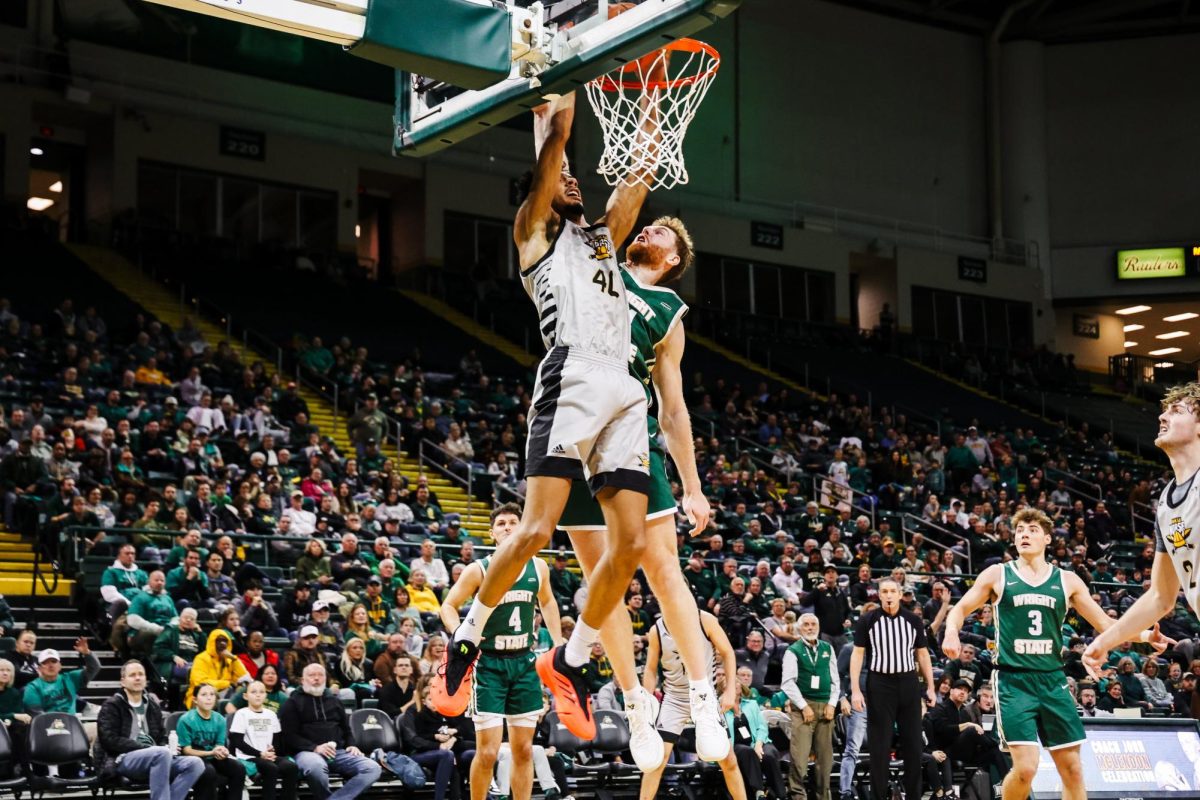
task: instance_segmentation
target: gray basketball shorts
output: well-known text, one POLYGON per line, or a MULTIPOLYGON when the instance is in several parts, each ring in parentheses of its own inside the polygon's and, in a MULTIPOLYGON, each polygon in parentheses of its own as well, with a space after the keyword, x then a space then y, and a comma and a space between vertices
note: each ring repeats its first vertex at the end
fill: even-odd
POLYGON ((689 695, 672 691, 669 687, 665 686, 656 727, 665 742, 677 743, 684 729, 692 724, 692 716, 689 695))

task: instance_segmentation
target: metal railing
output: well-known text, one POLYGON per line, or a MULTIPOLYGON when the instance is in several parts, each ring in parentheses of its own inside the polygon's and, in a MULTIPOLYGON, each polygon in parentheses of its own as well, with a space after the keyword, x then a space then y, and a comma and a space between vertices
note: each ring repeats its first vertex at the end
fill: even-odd
POLYGON ((1103 501, 1103 491, 1100 485, 1086 480, 1069 471, 1053 467, 1046 467, 1044 471, 1047 477, 1057 480, 1057 476, 1061 477, 1066 483, 1065 487, 1069 493, 1076 495, 1088 500, 1103 501), (1078 486, 1084 487, 1087 491, 1076 487, 1078 486))
POLYGON ((426 465, 453 482, 459 484, 466 492, 468 497, 467 506, 467 515, 471 514, 475 500, 474 487, 474 472, 470 463, 450 453, 444 448, 428 440, 421 440, 418 449, 418 460, 423 470, 426 465), (462 464, 465 468, 466 478, 446 465, 455 463, 462 464), (445 463, 427 453, 427 448, 441 454, 446 459, 445 463))
MULTIPOLYGON (((943 526, 911 513, 904 513, 901 519, 901 527, 907 536, 912 533, 920 533, 925 540, 932 542, 947 538, 955 541, 963 546, 969 571, 974 568, 971 541, 963 535, 943 526)), ((954 545, 949 545, 944 549, 951 549, 954 545)), ((944 540, 941 544, 945 544, 944 540)))

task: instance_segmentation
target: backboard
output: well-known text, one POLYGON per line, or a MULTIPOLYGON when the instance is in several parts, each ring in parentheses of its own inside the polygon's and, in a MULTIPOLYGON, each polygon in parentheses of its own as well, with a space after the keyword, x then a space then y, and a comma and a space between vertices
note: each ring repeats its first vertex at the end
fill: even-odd
POLYGON ((396 154, 421 156, 438 151, 536 107, 552 97, 573 90, 669 42, 691 35, 733 12, 742 0, 641 0, 635 3, 611 3, 607 0, 561 0, 543 3, 526 0, 494 0, 494 5, 505 5, 512 19, 512 60, 508 77, 482 89, 464 90, 447 82, 407 72, 397 72, 397 94, 395 110, 393 148, 396 154), (623 12, 610 17, 610 6, 622 6, 623 12))

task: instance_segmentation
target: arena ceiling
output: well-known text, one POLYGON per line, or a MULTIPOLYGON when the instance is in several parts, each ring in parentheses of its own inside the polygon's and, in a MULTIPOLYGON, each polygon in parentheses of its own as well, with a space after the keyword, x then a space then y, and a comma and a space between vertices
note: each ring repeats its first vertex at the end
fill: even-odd
POLYGON ((955 30, 983 35, 990 33, 1007 13, 1009 17, 1002 39, 1032 39, 1050 43, 1064 43, 1200 32, 1200 1, 1184 0, 828 0, 835 3, 863 9, 903 19, 955 30))

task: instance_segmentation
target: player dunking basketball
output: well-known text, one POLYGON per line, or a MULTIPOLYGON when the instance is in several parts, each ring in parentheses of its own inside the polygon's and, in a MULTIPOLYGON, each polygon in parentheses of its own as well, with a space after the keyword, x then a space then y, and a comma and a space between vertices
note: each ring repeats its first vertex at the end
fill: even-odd
POLYGON ((567 644, 551 650, 537 660, 538 674, 554 693, 559 719, 577 736, 590 740, 595 734, 586 681, 586 665, 602 624, 621 601, 645 550, 644 527, 649 485, 645 391, 629 372, 630 328, 628 301, 616 254, 617 247, 629 235, 648 189, 635 181, 620 182, 599 221, 588 225, 578 183, 567 167, 565 154, 575 110, 574 94, 565 95, 535 110, 536 135, 541 144, 528 196, 517 213, 514 229, 523 283, 537 310, 547 354, 539 367, 529 420, 526 466, 527 494, 524 514, 516 530, 497 550, 466 618, 455 632, 431 699, 442 713, 455 716, 465 710, 470 693, 470 677, 485 624, 530 558, 547 545, 568 499, 572 479, 582 476, 601 505, 606 525, 619 545, 607 549, 593 571, 588 602, 567 644))
MULTIPOLYGON (((687 679, 689 713, 696 730, 696 752, 703 760, 721 762, 730 751, 730 740, 711 681, 711 660, 705 657, 705 639, 691 593, 680 569, 676 537, 676 503, 666 471, 666 456, 658 442, 660 426, 683 487, 682 507, 693 524, 692 535, 697 537, 707 526, 712 511, 702 489, 695 461, 690 420, 683 392, 681 363, 686 337, 681 321, 689 308, 675 292, 661 285, 681 278, 693 259, 693 242, 681 219, 663 216, 642 230, 629 246, 622 274, 630 304, 631 334, 630 370, 645 384, 651 411, 648 421, 651 486, 646 524, 647 547, 642 566, 652 591, 660 599, 663 619, 676 645, 687 679)), ((638 766, 648 773, 660 768, 665 752, 662 736, 654 732, 654 698, 639 685, 634 657, 633 632, 629 616, 622 611, 609 616, 600 635, 623 695, 631 732, 631 750, 638 766)), ((607 537, 603 515, 581 481, 576 481, 559 526, 568 532, 585 574, 589 574, 607 548, 620 545, 607 537)))
POLYGON ((1053 522, 1042 511, 1026 507, 1013 515, 1014 543, 1019 557, 1014 561, 987 567, 947 616, 942 650, 949 660, 957 658, 961 647, 958 634, 966 616, 987 602, 994 602, 997 646, 993 684, 997 705, 996 720, 1002 746, 1010 752, 1014 765, 1003 782, 1003 800, 1027 800, 1039 764, 1039 744, 1049 750, 1062 781, 1064 800, 1084 800, 1086 795, 1079 747, 1086 737, 1064 674, 1062 628, 1069 606, 1073 605, 1090 624, 1102 631, 1114 625, 1079 577, 1047 562, 1044 553, 1052 538, 1053 522))
POLYGON ((1171 612, 1181 589, 1193 612, 1200 613, 1200 509, 1200 394, 1200 381, 1169 389, 1163 400, 1156 445, 1167 455, 1174 475, 1160 496, 1156 513, 1155 537, 1156 553, 1150 577, 1150 587, 1121 617, 1117 623, 1095 639, 1086 649, 1083 657, 1084 663, 1094 670, 1103 666, 1112 647, 1130 639, 1143 629, 1171 612))

